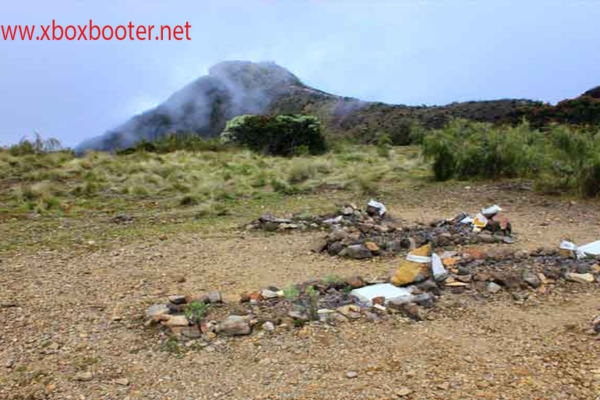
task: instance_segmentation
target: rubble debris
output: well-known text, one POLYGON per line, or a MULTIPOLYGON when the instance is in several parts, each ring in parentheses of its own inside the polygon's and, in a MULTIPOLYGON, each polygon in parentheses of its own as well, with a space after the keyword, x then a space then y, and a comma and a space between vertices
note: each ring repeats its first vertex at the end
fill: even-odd
POLYGON ((573 243, 567 240, 563 240, 560 245, 560 249, 570 252, 579 258, 584 258, 590 256, 600 256, 600 241, 595 241, 582 246, 577 246, 573 243))
POLYGON ((367 206, 366 212, 372 217, 375 216, 384 217, 387 212, 387 208, 386 207, 383 203, 378 202, 374 200, 370 200, 367 206))
POLYGON ((391 279, 392 283, 397 286, 404 286, 424 281, 430 276, 430 270, 432 247, 430 243, 409 253, 405 260, 403 260, 391 279))
MULTIPOLYGON (((151 305, 146 311, 147 326, 159 325, 181 340, 199 340, 209 342, 219 337, 245 336, 257 332, 271 335, 283 330, 306 325, 336 325, 361 320, 371 322, 385 320, 396 314, 418 321, 427 320, 431 309, 435 309, 441 296, 464 293, 472 293, 484 298, 506 294, 523 304, 534 292, 540 295, 551 292, 556 285, 571 285, 574 290, 580 285, 599 285, 600 267, 594 258, 578 258, 573 254, 566 255, 557 249, 542 248, 529 252, 522 250, 490 249, 486 251, 476 248, 460 251, 433 251, 430 243, 411 252, 390 279, 369 281, 357 275, 343 278, 329 276, 321 280, 310 280, 281 290, 272 286, 241 295, 239 303, 223 302, 224 298, 220 292, 184 296, 171 295, 166 299, 167 303, 151 305), (417 274, 406 274, 405 265, 416 266, 417 274), (453 260, 444 266, 444 260, 453 260)), ((600 332, 600 320, 597 325, 600 332)))
POLYGON ((127 214, 120 214, 118 215, 117 215, 111 219, 112 222, 118 224, 128 224, 133 222, 134 220, 135 219, 131 216, 127 214))
POLYGON ((350 291, 350 295, 356 298, 359 304, 362 304, 369 307, 373 306, 374 300, 378 298, 384 298, 384 305, 391 301, 404 299, 407 303, 411 300, 414 287, 404 288, 400 288, 391 284, 377 284, 350 291))
POLYGON ((499 213, 500 207, 494 206, 486 208, 474 219, 464 213, 450 219, 438 219, 426 224, 420 223, 408 225, 389 216, 383 204, 371 200, 364 211, 351 204, 343 205, 336 214, 317 217, 302 215, 294 216, 289 219, 273 217, 270 213, 247 225, 246 229, 274 232, 301 230, 325 230, 329 232, 325 238, 318 240, 311 250, 317 253, 326 252, 330 255, 359 259, 396 254, 415 249, 429 243, 437 247, 448 247, 487 243, 513 244, 512 229, 509 219, 503 214, 499 213), (482 218, 486 224, 480 224, 481 229, 477 230, 474 224, 477 218, 482 218))

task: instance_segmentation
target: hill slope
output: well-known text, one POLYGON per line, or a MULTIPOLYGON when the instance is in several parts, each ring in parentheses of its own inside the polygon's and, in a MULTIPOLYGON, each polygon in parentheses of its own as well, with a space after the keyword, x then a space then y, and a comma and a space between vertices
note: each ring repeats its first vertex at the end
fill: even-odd
POLYGON ((155 108, 136 116, 102 136, 83 142, 78 148, 79 152, 87 149, 112 150, 127 147, 142 139, 153 140, 167 133, 190 131, 206 137, 216 137, 223 129, 227 120, 237 115, 250 114, 314 114, 323 121, 329 136, 351 136, 367 141, 380 131, 390 132, 405 126, 407 121, 417 120, 429 127, 439 127, 453 117, 493 122, 500 120, 520 107, 531 103, 526 100, 503 100, 455 103, 446 106, 420 107, 387 104, 376 102, 365 102, 357 99, 333 95, 304 85, 294 74, 273 63, 256 63, 240 61, 228 61, 216 65, 209 69, 209 74, 198 79, 174 94, 163 103, 155 108))

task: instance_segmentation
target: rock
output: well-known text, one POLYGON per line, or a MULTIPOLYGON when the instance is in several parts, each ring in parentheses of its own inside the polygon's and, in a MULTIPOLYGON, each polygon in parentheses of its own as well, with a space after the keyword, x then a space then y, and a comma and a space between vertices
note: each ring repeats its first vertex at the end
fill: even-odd
POLYGON ((268 221, 263 224, 263 229, 269 232, 273 232, 277 231, 279 227, 279 223, 268 221))
POLYGON ((191 326, 181 327, 180 331, 180 335, 184 336, 185 338, 192 339, 197 339, 201 337, 202 333, 200 329, 197 325, 195 325, 191 326))
POLYGON ((129 386, 130 383, 128 379, 124 378, 120 378, 115 380, 115 383, 122 386, 129 386))
POLYGON ((167 315, 170 313, 170 309, 164 304, 156 304, 151 306, 147 309, 145 313, 147 318, 153 318, 158 317, 162 315, 167 315))
POLYGON ((595 280, 594 276, 590 273, 581 274, 575 273, 567 273, 566 276, 567 280, 579 283, 593 283, 595 280))
POLYGON ((261 290, 260 294, 262 297, 262 298, 267 300, 277 298, 278 296, 277 292, 272 290, 266 289, 262 289, 264 290, 261 290))
POLYGON ((559 279, 561 276, 561 271, 560 267, 546 267, 543 272, 544 276, 545 276, 550 279, 555 280, 559 279))
POLYGON ((380 249, 378 245, 376 243, 372 242, 365 242, 365 247, 374 254, 378 254, 380 253, 380 249))
POLYGON ((168 297, 169 302, 173 304, 178 305, 186 303, 186 296, 180 295, 172 295, 168 297))
POLYGON ((344 281, 347 285, 355 289, 365 287, 366 283, 362 278, 362 277, 356 275, 346 278, 344 281))
POLYGON ((267 321, 262 324, 262 328, 264 331, 271 332, 275 330, 276 328, 274 323, 270 321, 267 321))
POLYGON ((10 369, 11 368, 15 365, 15 361, 12 359, 8 359, 5 364, 5 367, 10 369))
POLYGON ((93 375, 92 372, 88 371, 81 371, 83 372, 79 372, 74 376, 74 380, 76 381, 83 382, 87 382, 92 380, 93 379, 93 375))
POLYGON ((179 283, 185 283, 186 281, 186 277, 183 275, 175 275, 173 278, 174 282, 179 283))
POLYGON ((501 286, 493 282, 489 282, 487 286, 487 291, 490 293, 494 294, 500 291, 502 288, 501 286))
MULTIPOLYGON (((487 258, 487 254, 485 251, 478 249, 470 249, 465 251, 466 256, 471 258, 475 260, 484 260, 487 258)), ((465 256, 462 257, 465 258, 465 256)))
POLYGON ((382 296, 378 297, 376 297, 371 300, 374 305, 376 304, 380 305, 384 305, 386 301, 386 298, 382 296))
POLYGON ((361 259, 372 258, 373 256, 372 252, 364 245, 360 244, 355 245, 351 245, 347 247, 339 253, 340 256, 345 257, 356 259, 361 259))
POLYGON ((520 260, 525 259, 529 257, 529 252, 528 252, 525 250, 519 250, 514 253, 514 255, 515 259, 519 259, 520 260))
POLYGON ((422 321, 426 318, 425 312, 422 308, 417 305, 413 303, 407 303, 402 305, 401 310, 406 316, 416 321, 422 321))
POLYGON ((496 240, 492 234, 484 231, 485 232, 481 232, 478 236, 480 242, 485 243, 491 244, 496 242, 496 240))
POLYGON ((326 239, 322 239, 317 242, 311 247, 311 251, 315 253, 320 253, 326 250, 328 245, 328 241, 326 239))
POLYGON ((353 379, 358 377, 358 373, 355 371, 349 371, 346 373, 346 377, 350 379, 353 379))
POLYGON ((186 303, 188 304, 196 302, 199 303, 205 303, 205 304, 209 303, 209 299, 207 295, 203 294, 193 294, 191 295, 187 295, 186 298, 186 303))
POLYGON ((523 281, 533 288, 539 288, 542 284, 542 282, 539 276, 531 271, 527 270, 523 272, 523 281))
POLYGON ((348 237, 348 233, 346 230, 342 229, 335 229, 334 231, 330 233, 327 237, 329 243, 338 242, 347 238, 348 237))
POLYGON ((217 291, 212 291, 208 293, 208 299, 210 303, 222 303, 222 296, 221 292, 217 291))
POLYGON ((170 315, 169 318, 162 322, 162 324, 168 327, 179 327, 188 326, 190 325, 189 321, 186 316, 182 315, 170 315))
POLYGON ((336 324, 348 322, 349 320, 347 317, 337 312, 333 312, 335 313, 329 313, 327 316, 327 322, 329 323, 336 324))
POLYGON ((355 211, 353 207, 349 206, 345 206, 342 210, 342 214, 345 216, 350 216, 355 213, 353 212, 355 211))
POLYGON ((277 229, 279 231, 292 230, 297 229, 300 227, 296 224, 286 223, 280 223, 277 229))
POLYGON ((444 247, 444 246, 448 246, 452 244, 452 236, 448 233, 443 233, 441 234, 436 236, 435 241, 437 246, 444 247))
POLYGON ((428 244, 409 253, 406 260, 403 260, 391 279, 391 283, 397 286, 403 286, 424 281, 429 277, 430 263, 423 263, 411 261, 408 258, 412 256, 421 257, 431 257, 431 244, 428 244))
POLYGON ((344 316, 350 319, 359 319, 361 316, 360 311, 360 307, 359 307, 355 305, 348 305, 337 308, 337 311, 344 316))
POLYGON ((247 318, 239 316, 228 316, 225 320, 218 324, 217 328, 217 332, 229 336, 247 335, 251 333, 251 328, 248 322, 247 318))
POLYGON ((340 242, 336 242, 329 244, 327 250, 329 255, 334 256, 338 255, 340 253, 345 249, 344 245, 340 242))
POLYGON ((309 321, 309 317, 305 313, 298 311, 290 311, 289 313, 288 311, 288 316, 295 320, 305 322, 309 321))
POLYGON ((396 396, 401 397, 405 397, 410 395, 413 391, 410 389, 406 387, 402 387, 402 388, 396 390, 395 392, 396 396))

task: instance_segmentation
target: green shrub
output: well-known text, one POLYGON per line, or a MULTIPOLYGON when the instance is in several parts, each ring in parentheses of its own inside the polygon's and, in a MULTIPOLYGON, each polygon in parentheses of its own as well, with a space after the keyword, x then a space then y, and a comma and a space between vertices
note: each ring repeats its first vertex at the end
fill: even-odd
POLYGON ((433 160, 433 171, 436 180, 442 181, 455 178, 460 179, 475 177, 492 179, 503 177, 519 177, 528 176, 539 169, 544 154, 544 136, 541 132, 531 129, 526 123, 515 127, 498 128, 488 123, 479 123, 462 120, 454 120, 443 129, 434 131, 426 136, 423 141, 423 153, 426 158, 433 160))
POLYGON ((246 115, 236 117, 228 122, 224 131, 221 135, 222 143, 236 143, 244 146, 256 152, 269 155, 290 157, 299 154, 306 153, 314 155, 324 153, 327 149, 325 139, 321 131, 321 125, 316 117, 299 115, 255 116, 246 115))

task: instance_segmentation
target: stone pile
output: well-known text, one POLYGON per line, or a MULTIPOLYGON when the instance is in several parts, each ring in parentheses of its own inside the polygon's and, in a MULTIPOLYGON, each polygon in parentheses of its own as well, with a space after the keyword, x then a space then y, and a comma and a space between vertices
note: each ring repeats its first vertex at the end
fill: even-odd
POLYGON ((354 205, 349 204, 342 207, 339 213, 317 217, 301 215, 287 219, 274 217, 270 214, 266 214, 246 226, 246 230, 263 230, 271 232, 318 229, 331 231, 326 237, 314 245, 313 252, 326 252, 331 255, 359 259, 365 259, 388 254, 396 254, 417 248, 429 243, 437 247, 448 247, 462 245, 488 243, 513 243, 511 225, 507 217, 498 213, 489 216, 481 230, 474 230, 473 220, 463 213, 451 219, 438 219, 426 224, 405 225, 385 214, 380 215, 378 210, 368 206, 364 211, 354 205))
POLYGON ((290 218, 278 218, 268 213, 253 221, 245 226, 245 230, 262 230, 270 232, 277 232, 299 230, 327 230, 339 227, 350 227, 365 223, 375 225, 382 225, 393 224, 393 219, 386 218, 386 214, 380 215, 378 209, 369 206, 364 210, 359 209, 356 205, 350 204, 341 207, 337 213, 318 216, 313 216, 305 214, 294 215, 290 218))
MULTIPOLYGON (((544 294, 557 285, 568 283, 574 285, 592 284, 600 280, 600 266, 595 259, 579 259, 552 249, 541 249, 531 252, 510 250, 505 248, 484 251, 476 248, 457 252, 441 251, 437 254, 433 253, 428 245, 409 254, 409 261, 429 256, 419 254, 430 254, 432 258, 439 257, 444 267, 444 274, 436 275, 425 261, 418 274, 400 274, 404 279, 398 279, 398 273, 408 266, 404 260, 388 279, 381 281, 368 281, 356 275, 345 279, 333 277, 305 282, 282 290, 276 287, 270 287, 251 293, 243 293, 238 302, 225 303, 220 292, 212 292, 206 295, 184 296, 169 296, 167 304, 155 304, 146 310, 147 325, 160 325, 182 340, 199 339, 203 343, 209 343, 219 337, 248 335, 253 333, 268 334, 277 331, 311 325, 335 325, 351 321, 378 321, 388 319, 391 314, 400 314, 415 320, 426 320, 428 312, 445 293, 458 294, 469 291, 485 297, 510 293, 515 300, 525 300, 531 293, 544 294), (198 304, 202 305, 203 312, 195 318, 192 310, 198 308, 198 304), (368 289, 369 296, 366 300, 360 293, 365 293, 364 289, 368 289), (389 292, 394 287, 398 293, 389 292), (385 297, 389 293, 393 293, 392 297, 385 297)), ((600 328, 600 319, 593 323, 600 328)))
POLYGON ((474 232, 472 224, 462 222, 466 216, 462 214, 454 218, 445 220, 434 220, 427 224, 418 224, 400 227, 392 223, 374 223, 364 222, 353 225, 332 225, 330 234, 314 246, 314 252, 326 252, 333 256, 339 256, 357 259, 363 259, 386 254, 396 254, 417 248, 429 243, 437 247, 447 247, 489 243, 505 243, 510 244, 514 242, 511 236, 512 228, 509 221, 503 216, 501 225, 498 220, 490 222, 481 232, 474 232))

